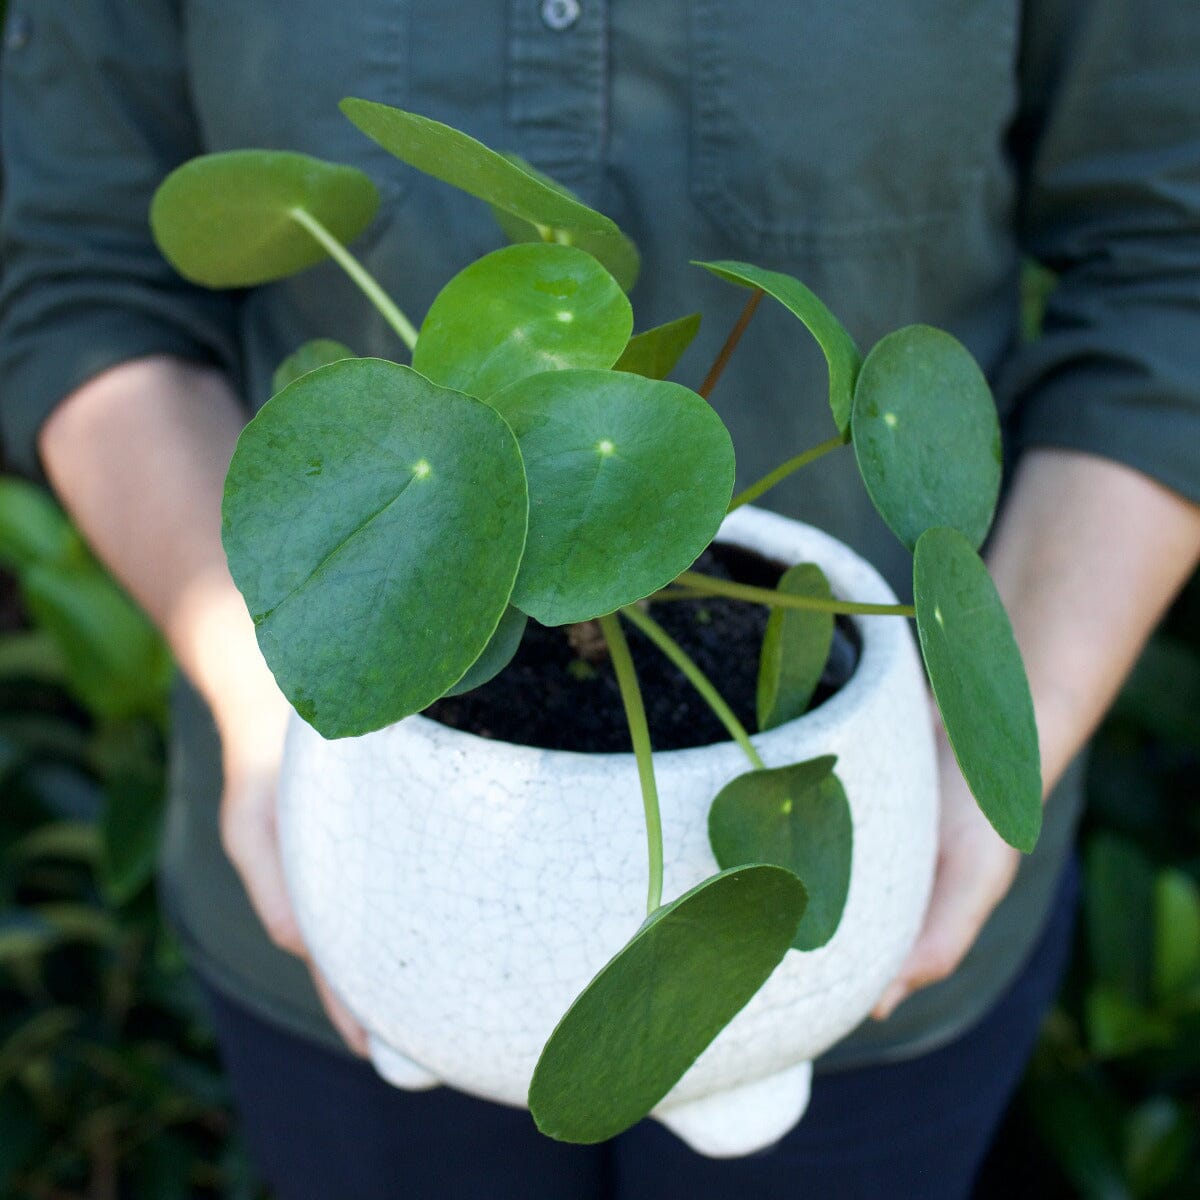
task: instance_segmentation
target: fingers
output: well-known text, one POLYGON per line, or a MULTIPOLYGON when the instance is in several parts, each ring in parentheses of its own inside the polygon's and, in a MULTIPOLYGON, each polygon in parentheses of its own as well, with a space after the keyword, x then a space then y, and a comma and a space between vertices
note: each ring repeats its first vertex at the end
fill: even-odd
POLYGON ((332 1024, 353 1053, 365 1057, 368 1053, 367 1034, 312 961, 302 937, 287 888, 277 834, 274 778, 251 776, 231 779, 220 807, 220 833, 225 850, 243 882, 250 902, 272 942, 280 948, 303 959, 308 967, 319 998, 332 1024))
POLYGON ((986 921, 1012 884, 1021 855, 995 834, 950 759, 944 762, 941 774, 941 812, 939 824, 939 852, 932 893, 921 932, 901 968, 871 1012, 877 1020, 886 1019, 907 996, 954 973, 974 943, 986 921))
POLYGON ((369 1045, 366 1031, 336 994, 315 964, 309 959, 308 964, 318 996, 331 1022, 350 1050, 359 1057, 369 1057, 369 1045))

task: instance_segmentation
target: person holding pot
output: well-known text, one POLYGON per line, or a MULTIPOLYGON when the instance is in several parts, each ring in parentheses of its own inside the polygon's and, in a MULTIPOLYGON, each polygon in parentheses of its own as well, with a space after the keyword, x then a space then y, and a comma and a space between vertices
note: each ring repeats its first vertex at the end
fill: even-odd
MULTIPOLYGON (((0 336, 3 441, 12 466, 50 481, 100 554, 163 630, 180 664, 162 871, 163 897, 208 995, 254 1154, 281 1197, 735 1196, 964 1197, 1018 1077, 1065 960, 1075 885, 1069 851, 1080 800, 1080 753, 1153 626, 1200 555, 1200 23, 1180 5, 1136 6, 1127 0, 812 5, 574 0, 424 7, 413 0, 220 4, 213 0, 13 0, 2 65, 4 184, 0 336), (485 213, 383 155, 337 115, 344 94, 414 108, 518 153, 618 220, 645 254, 635 300, 648 323, 700 306, 708 315, 694 361, 710 359, 739 299, 685 266, 689 259, 741 258, 803 277, 864 345, 906 321, 946 326, 969 346, 994 382, 1015 467, 988 558, 1027 661, 1050 795, 1040 847, 1021 863, 981 817, 943 743, 940 865, 924 932, 870 1021, 823 1059, 810 1113, 774 1150, 742 1161, 703 1161, 648 1121, 603 1147, 566 1147, 538 1137, 526 1115, 449 1092, 396 1092, 357 1059, 364 1033, 308 960, 284 887, 273 823, 274 786, 288 707, 263 663, 219 544, 221 482, 241 424, 267 397, 275 364, 318 331, 368 354, 394 354, 387 331, 330 266, 251 293, 203 293, 177 278, 154 248, 145 215, 156 184, 193 154, 249 146, 294 149, 359 165, 381 185, 385 215, 358 250, 405 310, 421 313, 450 273, 498 241, 485 213), (1019 266, 1027 253, 1058 273, 1040 340, 1019 337, 1019 266)), ((777 443, 809 445, 824 437, 822 361, 797 349, 789 319, 763 311, 713 399, 733 434, 745 482, 772 466, 777 443)), ((844 539, 897 583, 905 561, 843 465, 829 459, 769 502, 844 539)))

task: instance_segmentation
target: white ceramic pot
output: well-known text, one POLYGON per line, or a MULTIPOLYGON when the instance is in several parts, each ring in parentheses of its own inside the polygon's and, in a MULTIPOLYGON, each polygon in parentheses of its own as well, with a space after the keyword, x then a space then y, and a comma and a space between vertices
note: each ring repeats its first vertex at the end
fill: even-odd
MULTIPOLYGON (((523 1105, 540 1050, 576 995, 643 923, 647 867, 642 805, 633 755, 552 751, 486 740, 414 717, 363 738, 326 741, 296 717, 289 731, 278 816, 285 867, 300 926, 318 964, 371 1035, 373 1057, 380 1074, 402 1087, 449 1086, 505 1104, 523 1105)), ((853 871, 844 915, 833 940, 816 952, 790 951, 764 987, 704 1052, 652 1114, 696 1149, 716 1157, 743 1154, 772 1143, 794 1126, 807 1104, 812 1060, 863 1020, 902 961, 919 927, 930 887, 936 848, 936 798, 933 746, 922 671, 907 621, 893 617, 858 618, 863 644, 857 671, 841 691, 805 717, 753 738, 768 767, 834 753, 854 818, 853 871)), ((665 840, 665 901, 674 898, 717 871, 707 838, 707 810, 720 787, 749 767, 736 744, 722 744, 655 755, 665 840)), ((838 596, 889 603, 896 599, 879 575, 850 550, 816 529, 745 507, 728 517, 720 536, 780 561, 820 563, 838 596)))

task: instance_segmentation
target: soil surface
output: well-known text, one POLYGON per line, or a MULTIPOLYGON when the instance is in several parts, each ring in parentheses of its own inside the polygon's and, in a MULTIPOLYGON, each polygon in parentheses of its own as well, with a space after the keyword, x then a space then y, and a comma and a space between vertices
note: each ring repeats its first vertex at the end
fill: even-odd
MULTIPOLYGON (((569 644, 566 628, 547 628, 530 619, 522 644, 511 664, 492 681, 464 695, 439 700, 424 714, 446 725, 486 737, 545 748, 594 752, 630 751, 630 737, 614 673, 608 660, 594 666, 580 658, 569 644)), ((649 611, 707 675, 749 730, 756 730, 755 707, 759 654, 768 614, 766 607, 720 598, 677 600, 653 604, 649 611)), ((686 679, 639 631, 623 621, 643 695, 653 747, 658 750, 694 747, 727 740, 728 734, 686 679)), ((705 573, 763 587, 774 587, 785 567, 735 547, 718 544, 705 552, 694 568, 705 573)), ((832 695, 852 675, 862 643, 852 623, 839 615, 829 660, 811 709, 832 695)))

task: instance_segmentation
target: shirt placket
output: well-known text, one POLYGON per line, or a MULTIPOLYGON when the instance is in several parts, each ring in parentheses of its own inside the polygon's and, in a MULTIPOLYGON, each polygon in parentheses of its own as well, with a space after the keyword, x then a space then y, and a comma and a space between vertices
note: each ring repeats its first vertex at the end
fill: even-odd
POLYGON ((607 138, 609 13, 608 0, 510 0, 507 87, 507 116, 511 127, 533 163, 592 201, 598 194, 607 138))

